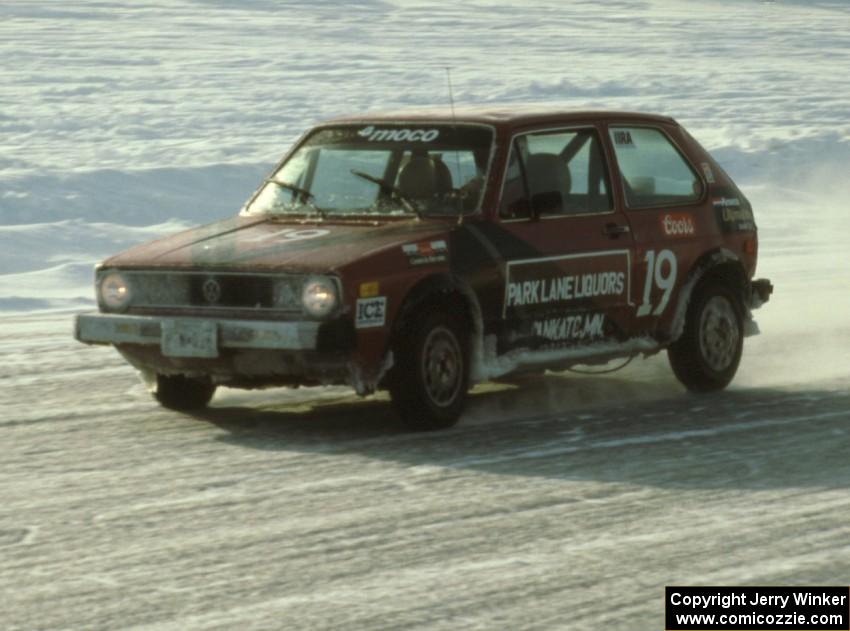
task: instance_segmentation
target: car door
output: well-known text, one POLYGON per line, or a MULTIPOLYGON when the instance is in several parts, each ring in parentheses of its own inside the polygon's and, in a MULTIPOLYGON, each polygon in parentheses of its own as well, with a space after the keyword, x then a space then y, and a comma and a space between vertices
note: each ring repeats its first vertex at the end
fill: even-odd
POLYGON ((522 244, 505 253, 505 282, 502 312, 501 353, 517 348, 547 350, 584 346, 604 341, 622 341, 628 338, 634 309, 631 303, 632 237, 627 217, 615 206, 604 147, 595 125, 530 131, 513 136, 499 209, 500 224, 512 242, 522 244))
POLYGON ((711 223, 712 214, 699 211, 707 204, 704 181, 676 142, 677 127, 652 126, 645 124, 621 123, 608 126, 607 134, 614 154, 622 190, 623 203, 631 225, 635 251, 633 275, 635 282, 635 319, 633 327, 635 334, 665 338, 663 323, 671 323, 679 292, 687 272, 717 233, 716 225, 711 223))

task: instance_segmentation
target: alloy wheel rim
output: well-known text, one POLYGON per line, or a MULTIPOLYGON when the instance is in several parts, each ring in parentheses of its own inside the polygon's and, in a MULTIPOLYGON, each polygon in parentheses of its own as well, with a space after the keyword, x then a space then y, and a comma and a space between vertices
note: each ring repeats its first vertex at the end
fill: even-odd
POLYGON ((734 362, 740 337, 740 331, 738 321, 733 306, 727 297, 717 295, 712 297, 706 304, 700 316, 699 327, 699 344, 702 357, 711 369, 717 372, 722 372, 729 368, 734 362))
POLYGON ((422 372, 426 392, 431 401, 439 407, 448 407, 456 398, 461 389, 462 379, 463 361, 460 346, 456 337, 451 330, 445 327, 436 327, 430 331, 424 343, 422 357, 422 372))

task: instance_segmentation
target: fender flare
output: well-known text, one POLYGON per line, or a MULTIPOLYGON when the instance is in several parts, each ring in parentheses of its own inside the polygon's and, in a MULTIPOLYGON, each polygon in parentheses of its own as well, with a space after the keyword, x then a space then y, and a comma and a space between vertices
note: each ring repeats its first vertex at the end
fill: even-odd
POLYGON ((754 325, 745 296, 749 281, 740 258, 727 248, 720 248, 705 254, 698 259, 689 272, 688 278, 680 290, 670 327, 670 342, 674 342, 680 338, 684 331, 687 312, 690 301, 694 291, 701 281, 714 270, 721 266, 732 265, 740 283, 742 292, 741 303, 744 308, 745 329, 750 323, 754 325))
POLYGON ((477 296, 468 282, 456 275, 445 272, 438 272, 419 280, 407 293, 402 301, 402 305, 392 323, 386 355, 391 364, 392 347, 395 340, 402 331, 404 322, 422 306, 429 302, 450 299, 451 296, 457 296, 462 302, 469 320, 470 330, 470 380, 475 382, 483 359, 483 315, 477 296))

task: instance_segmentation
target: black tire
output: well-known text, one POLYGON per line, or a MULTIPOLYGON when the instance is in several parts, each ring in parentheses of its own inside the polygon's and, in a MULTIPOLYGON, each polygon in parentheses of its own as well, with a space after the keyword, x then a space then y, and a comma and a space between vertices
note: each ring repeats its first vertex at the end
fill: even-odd
POLYGON ((154 396, 161 405, 166 408, 179 411, 187 411, 200 409, 206 407, 216 391, 216 386, 207 379, 192 378, 181 375, 170 376, 158 374, 156 389, 154 396))
POLYGON ((394 365, 388 384, 392 401, 403 424, 409 429, 416 431, 433 431, 451 427, 457 422, 464 408, 469 384, 469 333, 465 321, 456 315, 433 309, 417 317, 404 328, 394 349, 394 365))
POLYGON ((740 293, 727 284, 715 281, 709 281, 696 288, 689 304, 682 336, 668 348, 668 357, 674 373, 681 383, 692 392, 710 392, 723 389, 732 381, 740 362, 743 346, 743 307, 740 293))

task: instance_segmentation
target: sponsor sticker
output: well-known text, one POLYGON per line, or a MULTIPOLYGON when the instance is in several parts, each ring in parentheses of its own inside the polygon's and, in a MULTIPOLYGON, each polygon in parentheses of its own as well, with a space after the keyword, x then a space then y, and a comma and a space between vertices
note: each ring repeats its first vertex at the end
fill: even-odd
POLYGON ((536 321, 532 324, 535 335, 553 342, 574 341, 587 341, 602 338, 604 334, 605 317, 603 313, 582 313, 536 321))
POLYGON ((739 208, 723 208, 722 213, 722 217, 724 221, 730 222, 747 221, 752 220, 752 213, 747 210, 739 208))
POLYGON ((632 137, 630 131, 626 130, 614 130, 612 133, 613 139, 616 146, 622 148, 633 148, 635 145, 632 137))
POLYGON ((448 248, 446 242, 441 239, 436 241, 428 241, 411 244, 406 244, 402 246, 402 250, 407 257, 410 264, 413 266, 444 262, 447 260, 448 248))
POLYGON ((694 236, 696 233, 695 225, 691 216, 685 213, 667 213, 661 219, 661 225, 665 235, 672 237, 683 237, 694 236))
POLYGON ((440 136, 440 130, 436 129, 378 128, 372 125, 369 125, 357 131, 357 135, 365 139, 370 142, 402 142, 406 141, 411 142, 421 142, 425 143, 434 141, 440 136))
POLYGON ((503 318, 522 317, 526 314, 558 311, 565 308, 574 308, 589 304, 602 308, 628 303, 630 294, 629 279, 630 262, 628 250, 614 250, 531 260, 511 261, 507 267, 503 318))
POLYGON ((386 317, 386 296, 379 296, 371 298, 358 299, 356 303, 356 307, 355 328, 368 328, 384 326, 386 317))
POLYGON ((741 206, 739 198, 729 198, 721 197, 721 198, 712 199, 712 203, 715 208, 737 208, 741 206))
POLYGON ((360 284, 359 290, 359 294, 360 298, 368 298, 378 296, 379 292, 379 281, 373 281, 371 282, 365 282, 360 284))
POLYGON ((713 199, 712 203, 719 216, 722 227, 725 231, 755 231, 755 225, 751 209, 747 206, 742 205, 741 200, 736 197, 728 198, 722 197, 713 199))
POLYGON ((594 298, 602 296, 622 295, 625 288, 625 272, 619 272, 612 271, 585 274, 563 275, 553 278, 536 279, 509 283, 507 294, 507 307, 544 304, 554 302, 566 302, 586 298, 594 298))
POLYGON ((715 184, 715 179, 713 171, 711 168, 710 164, 706 162, 701 162, 701 168, 705 177, 706 181, 711 184, 715 184))

